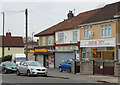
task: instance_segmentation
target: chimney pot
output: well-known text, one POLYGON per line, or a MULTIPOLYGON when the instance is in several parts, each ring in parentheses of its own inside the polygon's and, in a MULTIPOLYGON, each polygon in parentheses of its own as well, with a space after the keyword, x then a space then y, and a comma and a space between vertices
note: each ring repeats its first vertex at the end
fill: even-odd
POLYGON ((7 37, 11 37, 11 32, 7 32, 6 35, 7 37))

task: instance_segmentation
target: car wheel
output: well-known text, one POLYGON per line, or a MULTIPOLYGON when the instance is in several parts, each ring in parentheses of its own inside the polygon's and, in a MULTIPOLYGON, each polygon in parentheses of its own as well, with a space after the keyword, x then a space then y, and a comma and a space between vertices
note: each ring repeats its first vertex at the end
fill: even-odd
POLYGON ((19 70, 17 70, 16 75, 19 76, 20 74, 19 70))
POLYGON ((61 67, 60 66, 59 70, 61 73, 63 71, 61 67))
POLYGON ((30 77, 31 75, 30 71, 28 70, 27 72, 27 76, 30 77))
POLYGON ((5 68, 4 73, 8 74, 6 73, 8 73, 6 69, 5 68))

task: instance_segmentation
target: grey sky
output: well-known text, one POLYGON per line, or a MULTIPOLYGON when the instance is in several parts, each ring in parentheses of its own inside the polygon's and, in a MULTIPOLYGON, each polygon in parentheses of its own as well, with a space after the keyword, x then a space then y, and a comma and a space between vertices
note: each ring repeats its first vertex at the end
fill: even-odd
MULTIPOLYGON (((45 2, 41 2, 43 1, 42 0, 36 1, 38 2, 34 2, 31 0, 28 2, 17 2, 14 0, 13 0, 10 2, 7 1, 7 0, 3 0, 5 1, 0 4, 0 9, 1 13, 3 10, 5 13, 5 33, 9 31, 12 32, 12 35, 19 36, 25 36, 25 16, 24 11, 27 7, 28 8, 29 14, 29 30, 28 32, 30 37, 32 34, 32 32, 39 33, 39 32, 60 22, 67 18, 67 14, 69 10, 77 9, 75 11, 75 15, 76 15, 82 12, 98 8, 99 7, 104 6, 106 4, 112 3, 120 0, 109 0, 109 2, 105 0, 106 1, 102 2, 98 0, 89 1, 84 0, 85 2, 80 1, 78 2, 72 2, 69 0, 69 2, 66 0, 63 1, 65 2, 58 2, 53 0, 53 2, 48 2, 48 0, 45 0, 45 2), (6 12, 8 11, 19 11, 17 12, 6 12), (38 1, 42 1, 40 2, 38 1)), ((0 35, 2 35, 2 14, 0 17, 0 35)), ((33 38, 36 39, 38 38, 33 38)))

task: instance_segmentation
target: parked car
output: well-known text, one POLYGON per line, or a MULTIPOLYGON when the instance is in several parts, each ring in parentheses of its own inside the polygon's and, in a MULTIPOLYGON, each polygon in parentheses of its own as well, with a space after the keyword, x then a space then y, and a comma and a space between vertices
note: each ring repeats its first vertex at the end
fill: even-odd
POLYGON ((66 59, 62 60, 62 61, 59 66, 59 70, 60 72, 64 71, 68 71, 71 72, 71 67, 72 59, 66 59))
POLYGON ((26 62, 21 62, 19 66, 18 67, 16 74, 18 75, 23 74, 27 74, 28 77, 32 75, 40 75, 47 76, 47 68, 43 67, 39 62, 35 61, 24 61, 26 62))
POLYGON ((26 61, 26 55, 24 54, 13 54, 12 56, 12 60, 11 61, 15 63, 17 65, 19 65, 21 61, 22 62, 26 61))
POLYGON ((0 66, 1 66, 2 70, 3 73, 7 73, 16 72, 17 71, 17 67, 15 63, 8 61, 4 62, 2 62, 0 66))

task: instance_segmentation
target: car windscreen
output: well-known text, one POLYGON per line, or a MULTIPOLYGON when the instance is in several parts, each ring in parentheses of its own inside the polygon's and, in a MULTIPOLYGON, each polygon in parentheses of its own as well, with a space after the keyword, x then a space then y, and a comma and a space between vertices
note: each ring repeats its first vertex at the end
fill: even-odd
POLYGON ((16 64, 11 62, 6 62, 5 65, 8 66, 16 66, 16 64))
POLYGON ((26 58, 24 57, 20 57, 22 58, 16 58, 16 62, 22 62, 26 61, 26 58))
POLYGON ((42 68, 42 65, 40 63, 36 62, 28 62, 28 65, 31 66, 41 66, 42 68))

